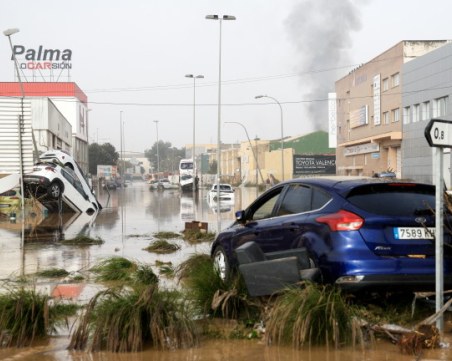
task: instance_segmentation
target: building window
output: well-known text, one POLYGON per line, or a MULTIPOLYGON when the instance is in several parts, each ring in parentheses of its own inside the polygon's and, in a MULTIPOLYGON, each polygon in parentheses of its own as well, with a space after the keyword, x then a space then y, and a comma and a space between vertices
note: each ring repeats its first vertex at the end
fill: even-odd
POLYGON ((430 117, 430 103, 428 100, 427 102, 423 102, 421 106, 421 120, 428 120, 430 117))
POLYGON ((410 107, 404 107, 403 110, 403 124, 409 124, 410 122, 410 107))
POLYGON ((413 123, 420 121, 420 106, 419 104, 415 104, 413 107, 413 115, 412 113, 413 119, 413 123))
POLYGON ((383 123, 385 124, 389 124, 389 112, 383 112, 383 123))
POLYGON ((447 96, 445 97, 438 98, 434 100, 434 117, 437 117, 446 115, 447 111, 447 104, 448 98, 447 96))
POLYGON ((399 108, 397 108, 392 110, 392 118, 393 122, 399 122, 400 120, 400 115, 399 108))
POLYGON ((389 80, 390 79, 386 78, 384 79, 383 80, 383 91, 387 91, 389 88, 389 80))
POLYGON ((399 86, 400 82, 400 77, 399 73, 397 73, 391 76, 392 82, 392 87, 394 87, 399 86))

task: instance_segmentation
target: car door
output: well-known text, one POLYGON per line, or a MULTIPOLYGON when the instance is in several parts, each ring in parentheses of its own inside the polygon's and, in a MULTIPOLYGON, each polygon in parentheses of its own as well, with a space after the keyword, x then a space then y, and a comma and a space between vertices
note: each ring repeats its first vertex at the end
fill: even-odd
POLYGON ((254 241, 259 244, 264 252, 267 252, 275 250, 283 237, 276 230, 279 220, 274 217, 276 208, 284 188, 284 186, 276 186, 275 188, 261 196, 253 203, 248 208, 245 212, 245 222, 244 226, 237 229, 235 234, 232 238, 232 243, 234 249, 247 242, 254 241))

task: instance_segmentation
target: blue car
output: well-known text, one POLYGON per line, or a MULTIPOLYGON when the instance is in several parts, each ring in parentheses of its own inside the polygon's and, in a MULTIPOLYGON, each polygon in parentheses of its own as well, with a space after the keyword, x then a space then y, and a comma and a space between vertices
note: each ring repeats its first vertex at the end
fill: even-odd
MULTIPOLYGON (((294 179, 278 184, 261 195, 245 210, 236 212, 237 221, 218 235, 212 245, 211 253, 215 266, 224 280, 239 268, 235 249, 252 240, 266 253, 306 247, 311 265, 321 271, 321 283, 336 284, 347 290, 387 288, 418 290, 435 290, 435 187, 427 184, 370 178, 351 179, 344 177, 294 179)), ((447 225, 452 225, 450 212, 446 212, 444 219, 444 288, 452 287, 452 236, 447 225)))

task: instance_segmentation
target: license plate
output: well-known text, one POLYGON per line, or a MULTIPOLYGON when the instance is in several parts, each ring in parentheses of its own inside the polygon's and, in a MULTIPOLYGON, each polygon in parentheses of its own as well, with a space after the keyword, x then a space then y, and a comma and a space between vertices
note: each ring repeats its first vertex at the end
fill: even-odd
POLYGON ((395 239, 434 239, 435 232, 435 228, 431 227, 432 228, 418 227, 395 227, 397 228, 393 228, 394 236, 395 239))

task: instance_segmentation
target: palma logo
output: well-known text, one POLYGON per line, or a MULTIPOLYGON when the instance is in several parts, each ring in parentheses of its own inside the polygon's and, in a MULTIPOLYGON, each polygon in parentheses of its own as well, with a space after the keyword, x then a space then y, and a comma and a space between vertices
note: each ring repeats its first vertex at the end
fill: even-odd
POLYGON ((36 49, 28 49, 21 45, 15 45, 13 48, 13 52, 11 60, 18 59, 19 69, 38 70, 72 69, 72 51, 69 49, 59 50, 61 49, 46 49, 41 45, 36 49), (26 61, 20 61, 19 59, 23 59, 26 61))

